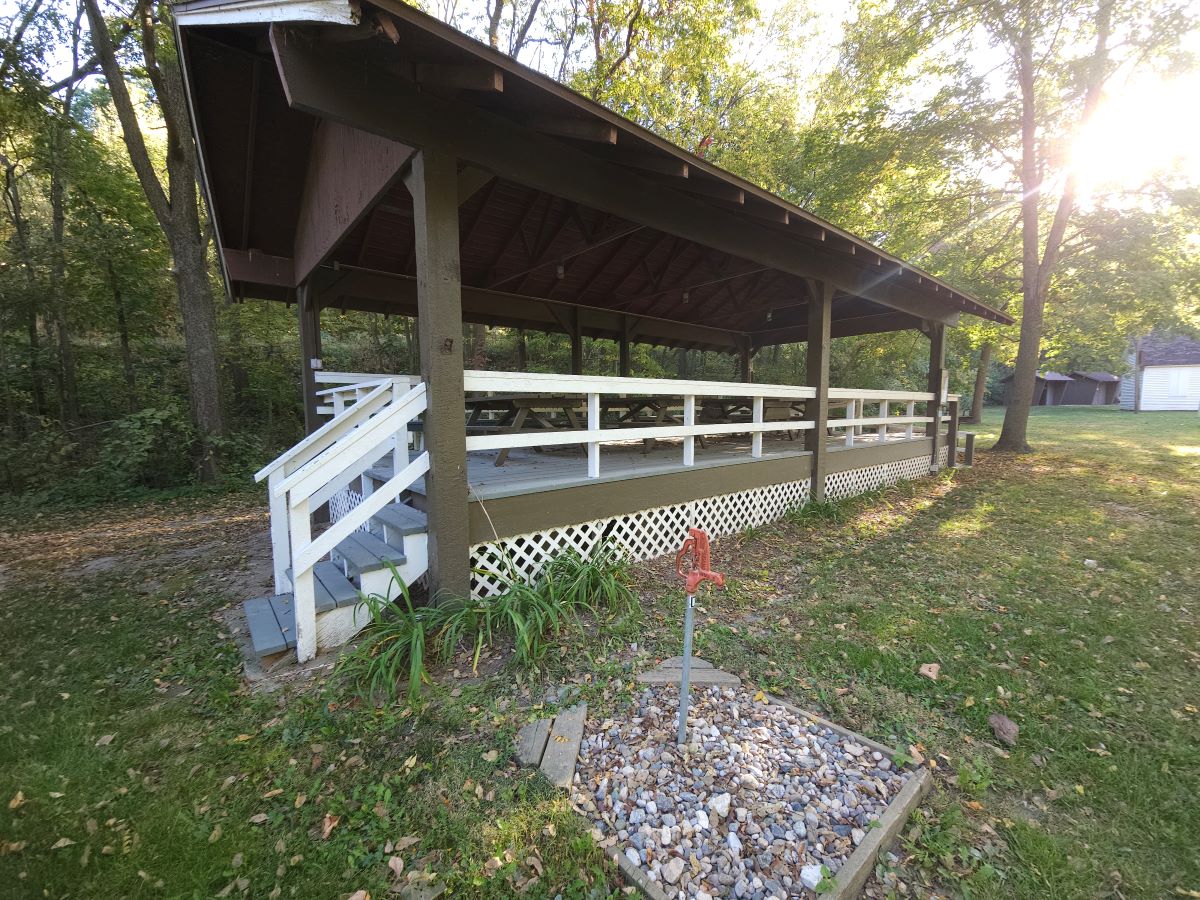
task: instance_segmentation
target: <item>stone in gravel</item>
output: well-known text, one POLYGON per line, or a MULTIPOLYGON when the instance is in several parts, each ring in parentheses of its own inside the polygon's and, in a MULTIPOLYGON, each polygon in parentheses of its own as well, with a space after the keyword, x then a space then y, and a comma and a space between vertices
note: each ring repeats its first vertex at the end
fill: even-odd
POLYGON ((665 882, 669 884, 674 884, 678 882, 683 873, 685 868, 685 864, 683 860, 679 858, 673 858, 662 866, 661 870, 661 874, 665 882))
POLYGON ((731 795, 728 793, 722 793, 708 799, 708 809, 717 816, 723 818, 728 815, 731 802, 731 795))
POLYGON ((641 866, 641 858, 637 850, 631 847, 625 849, 625 856, 636 866, 641 866))
POLYGON ((851 836, 855 846, 860 845, 866 836, 866 832, 862 829, 858 828, 854 828, 851 832, 851 836))
POLYGON ((630 825, 638 825, 644 822, 646 818, 646 810, 639 808, 635 808, 630 814, 628 820, 630 825))
POLYGON ((823 877, 820 865, 806 865, 801 870, 800 876, 802 884, 810 890, 815 890, 818 884, 822 881, 823 877))
POLYGON ((671 843, 672 837, 670 827, 664 825, 661 830, 660 837, 660 844, 665 847, 671 843))
POLYGON ((704 810, 696 810, 696 820, 695 824, 697 828, 708 829, 711 827, 708 815, 704 810))
POLYGON ((742 843, 737 834, 731 831, 728 835, 728 845, 730 849, 736 856, 740 856, 742 849, 742 843))

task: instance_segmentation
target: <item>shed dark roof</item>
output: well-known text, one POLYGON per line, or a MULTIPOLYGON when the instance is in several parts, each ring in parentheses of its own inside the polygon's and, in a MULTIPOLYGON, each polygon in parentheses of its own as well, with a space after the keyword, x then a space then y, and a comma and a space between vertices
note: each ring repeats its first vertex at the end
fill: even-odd
POLYGON ((1144 366, 1171 365, 1200 365, 1200 342, 1184 336, 1166 336, 1153 334, 1140 339, 1138 345, 1139 365, 1144 366))
POLYGON ((1069 375, 1075 379, 1089 380, 1099 382, 1116 382, 1120 380, 1119 377, 1111 373, 1094 371, 1073 371, 1069 375))
MULTIPOLYGON (((1073 380, 1070 376, 1051 371, 1039 372, 1035 376, 1037 380, 1056 382, 1069 382, 1073 380)), ((1013 374, 1009 374, 1002 379, 1002 381, 1011 381, 1016 376, 1013 374)))
MULTIPOLYGON (((459 137, 461 248, 465 319, 562 331, 564 315, 532 309, 528 299, 588 308, 596 314, 580 324, 584 333, 611 337, 613 313, 652 322, 636 339, 685 346, 730 348, 730 340, 762 345, 805 339, 811 277, 834 283, 833 335, 917 328, 922 320, 966 313, 1009 324, 1011 318, 872 244, 696 156, 537 72, 397 0, 311 0, 305 3, 253 0, 193 0, 176 5, 193 116, 222 257, 234 295, 291 301, 298 278, 297 233, 323 122, 343 122, 418 148, 436 127, 448 127, 459 137), (284 57, 302 58, 310 87, 318 83, 332 102, 316 115, 285 84, 284 57), (535 187, 513 173, 524 164, 544 161, 576 179, 574 190, 555 191, 548 175, 535 187), (523 152, 504 159, 462 146, 486 131, 518 138, 523 152), (581 172, 603 173, 643 202, 621 202, 578 186, 581 172), (672 333, 671 322, 692 325, 692 332, 672 333), (709 230, 690 227, 698 219, 714 225, 709 230)), ((325 305, 409 313, 415 263, 412 201, 399 178, 357 220, 323 263, 325 305)))

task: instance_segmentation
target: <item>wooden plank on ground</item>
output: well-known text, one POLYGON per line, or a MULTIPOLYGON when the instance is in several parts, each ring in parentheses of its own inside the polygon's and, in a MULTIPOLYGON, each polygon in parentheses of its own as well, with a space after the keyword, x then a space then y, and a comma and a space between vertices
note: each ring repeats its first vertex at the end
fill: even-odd
POLYGON ((541 763, 541 770, 550 782, 560 788, 569 788, 572 784, 577 757, 582 740, 586 715, 586 703, 581 703, 559 713, 555 718, 541 763))
POLYGON ((521 766, 540 766, 549 736, 551 719, 540 719, 525 726, 519 731, 516 740, 516 757, 521 766))

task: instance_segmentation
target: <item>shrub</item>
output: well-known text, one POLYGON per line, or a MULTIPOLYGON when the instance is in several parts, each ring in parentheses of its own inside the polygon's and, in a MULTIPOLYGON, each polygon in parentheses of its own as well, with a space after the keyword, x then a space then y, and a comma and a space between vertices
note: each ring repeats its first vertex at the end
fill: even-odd
POLYGON ((395 697, 402 676, 407 674, 407 697, 414 700, 427 676, 426 659, 451 660, 461 645, 471 647, 473 669, 477 668, 482 650, 500 639, 512 639, 515 663, 524 668, 536 667, 548 649, 548 637, 560 635, 567 627, 578 626, 581 611, 596 615, 599 609, 626 613, 634 608, 635 597, 629 586, 628 563, 608 545, 600 545, 589 558, 572 549, 552 559, 532 584, 520 579, 510 565, 511 575, 505 578, 505 591, 495 597, 451 600, 436 606, 414 607, 408 591, 395 568, 389 565, 404 605, 390 603, 376 594, 362 598, 374 622, 364 642, 340 662, 338 671, 371 697, 395 697))

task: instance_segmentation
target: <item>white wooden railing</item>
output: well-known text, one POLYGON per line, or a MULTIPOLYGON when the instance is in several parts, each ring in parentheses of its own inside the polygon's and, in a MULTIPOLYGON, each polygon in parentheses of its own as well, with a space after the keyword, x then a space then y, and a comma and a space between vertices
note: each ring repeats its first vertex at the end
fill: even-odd
POLYGON ((268 480, 275 589, 278 594, 287 590, 289 568, 296 622, 297 655, 302 663, 316 654, 314 566, 342 541, 429 471, 429 454, 424 451, 409 461, 408 442, 409 424, 428 409, 425 384, 410 386, 407 378, 382 377, 354 382, 357 399, 318 430, 256 473, 256 481, 268 480), (312 535, 312 513, 391 451, 393 476, 314 539, 312 535))
POLYGON ((317 391, 318 404, 317 413, 323 416, 336 416, 361 399, 369 390, 383 381, 390 381, 393 385, 408 389, 422 382, 419 376, 397 375, 373 375, 362 373, 352 373, 319 371, 314 374, 317 385, 331 385, 317 391))
POLYGON ((694 465, 696 438, 708 435, 751 433, 751 457, 762 456, 762 437, 764 433, 811 429, 812 423, 799 420, 764 421, 764 399, 805 400, 816 396, 811 387, 739 383, 633 378, 469 371, 465 373, 464 386, 469 391, 515 394, 581 395, 586 398, 586 427, 579 430, 528 431, 467 436, 467 450, 490 450, 578 444, 586 444, 589 478, 600 476, 600 445, 628 440, 682 439, 683 465, 694 465), (682 422, 662 425, 632 426, 601 422, 603 397, 682 397, 682 422), (746 422, 697 422, 697 398, 732 398, 750 400, 751 420, 746 422))
MULTIPOLYGON (((767 384, 478 371, 466 371, 464 381, 466 391, 488 394, 538 395, 586 398, 586 426, 575 430, 550 429, 467 435, 467 450, 497 450, 582 444, 587 446, 588 476, 596 479, 600 474, 600 449, 603 444, 632 440, 681 439, 683 465, 694 465, 696 439, 708 435, 751 434, 750 457, 761 458, 764 433, 793 432, 813 428, 813 422, 798 418, 764 421, 764 401, 770 399, 805 401, 817 396, 813 387, 767 384), (602 400, 607 397, 681 397, 682 421, 669 424, 628 426, 602 420, 602 400), (703 423, 696 420, 698 398, 743 398, 749 401, 751 416, 748 421, 703 423)), ((829 391, 829 399, 837 405, 845 404, 845 418, 828 418, 828 428, 842 432, 848 448, 864 438, 864 429, 872 428, 876 442, 889 440, 889 429, 902 425, 904 438, 913 438, 915 425, 934 422, 934 393, 836 388, 829 391), (879 406, 875 415, 865 415, 871 405, 879 406), (917 403, 924 405, 923 415, 916 414, 917 403)))
MULTIPOLYGON (((854 447, 859 440, 871 440, 866 429, 870 429, 875 443, 887 442, 892 427, 903 426, 903 438, 910 439, 915 437, 915 425, 933 423, 934 415, 930 407, 937 395, 927 392, 830 388, 829 395, 831 401, 845 404, 845 415, 841 418, 829 418, 827 422, 828 429, 842 431, 845 447, 854 447), (923 415, 916 415, 916 404, 924 404, 923 415), (866 414, 870 406, 878 407, 873 417, 866 414), (892 412, 902 408, 902 412, 892 412)), ((959 395, 948 395, 946 400, 957 401, 959 395)), ((947 422, 950 416, 941 415, 938 421, 947 422)))

